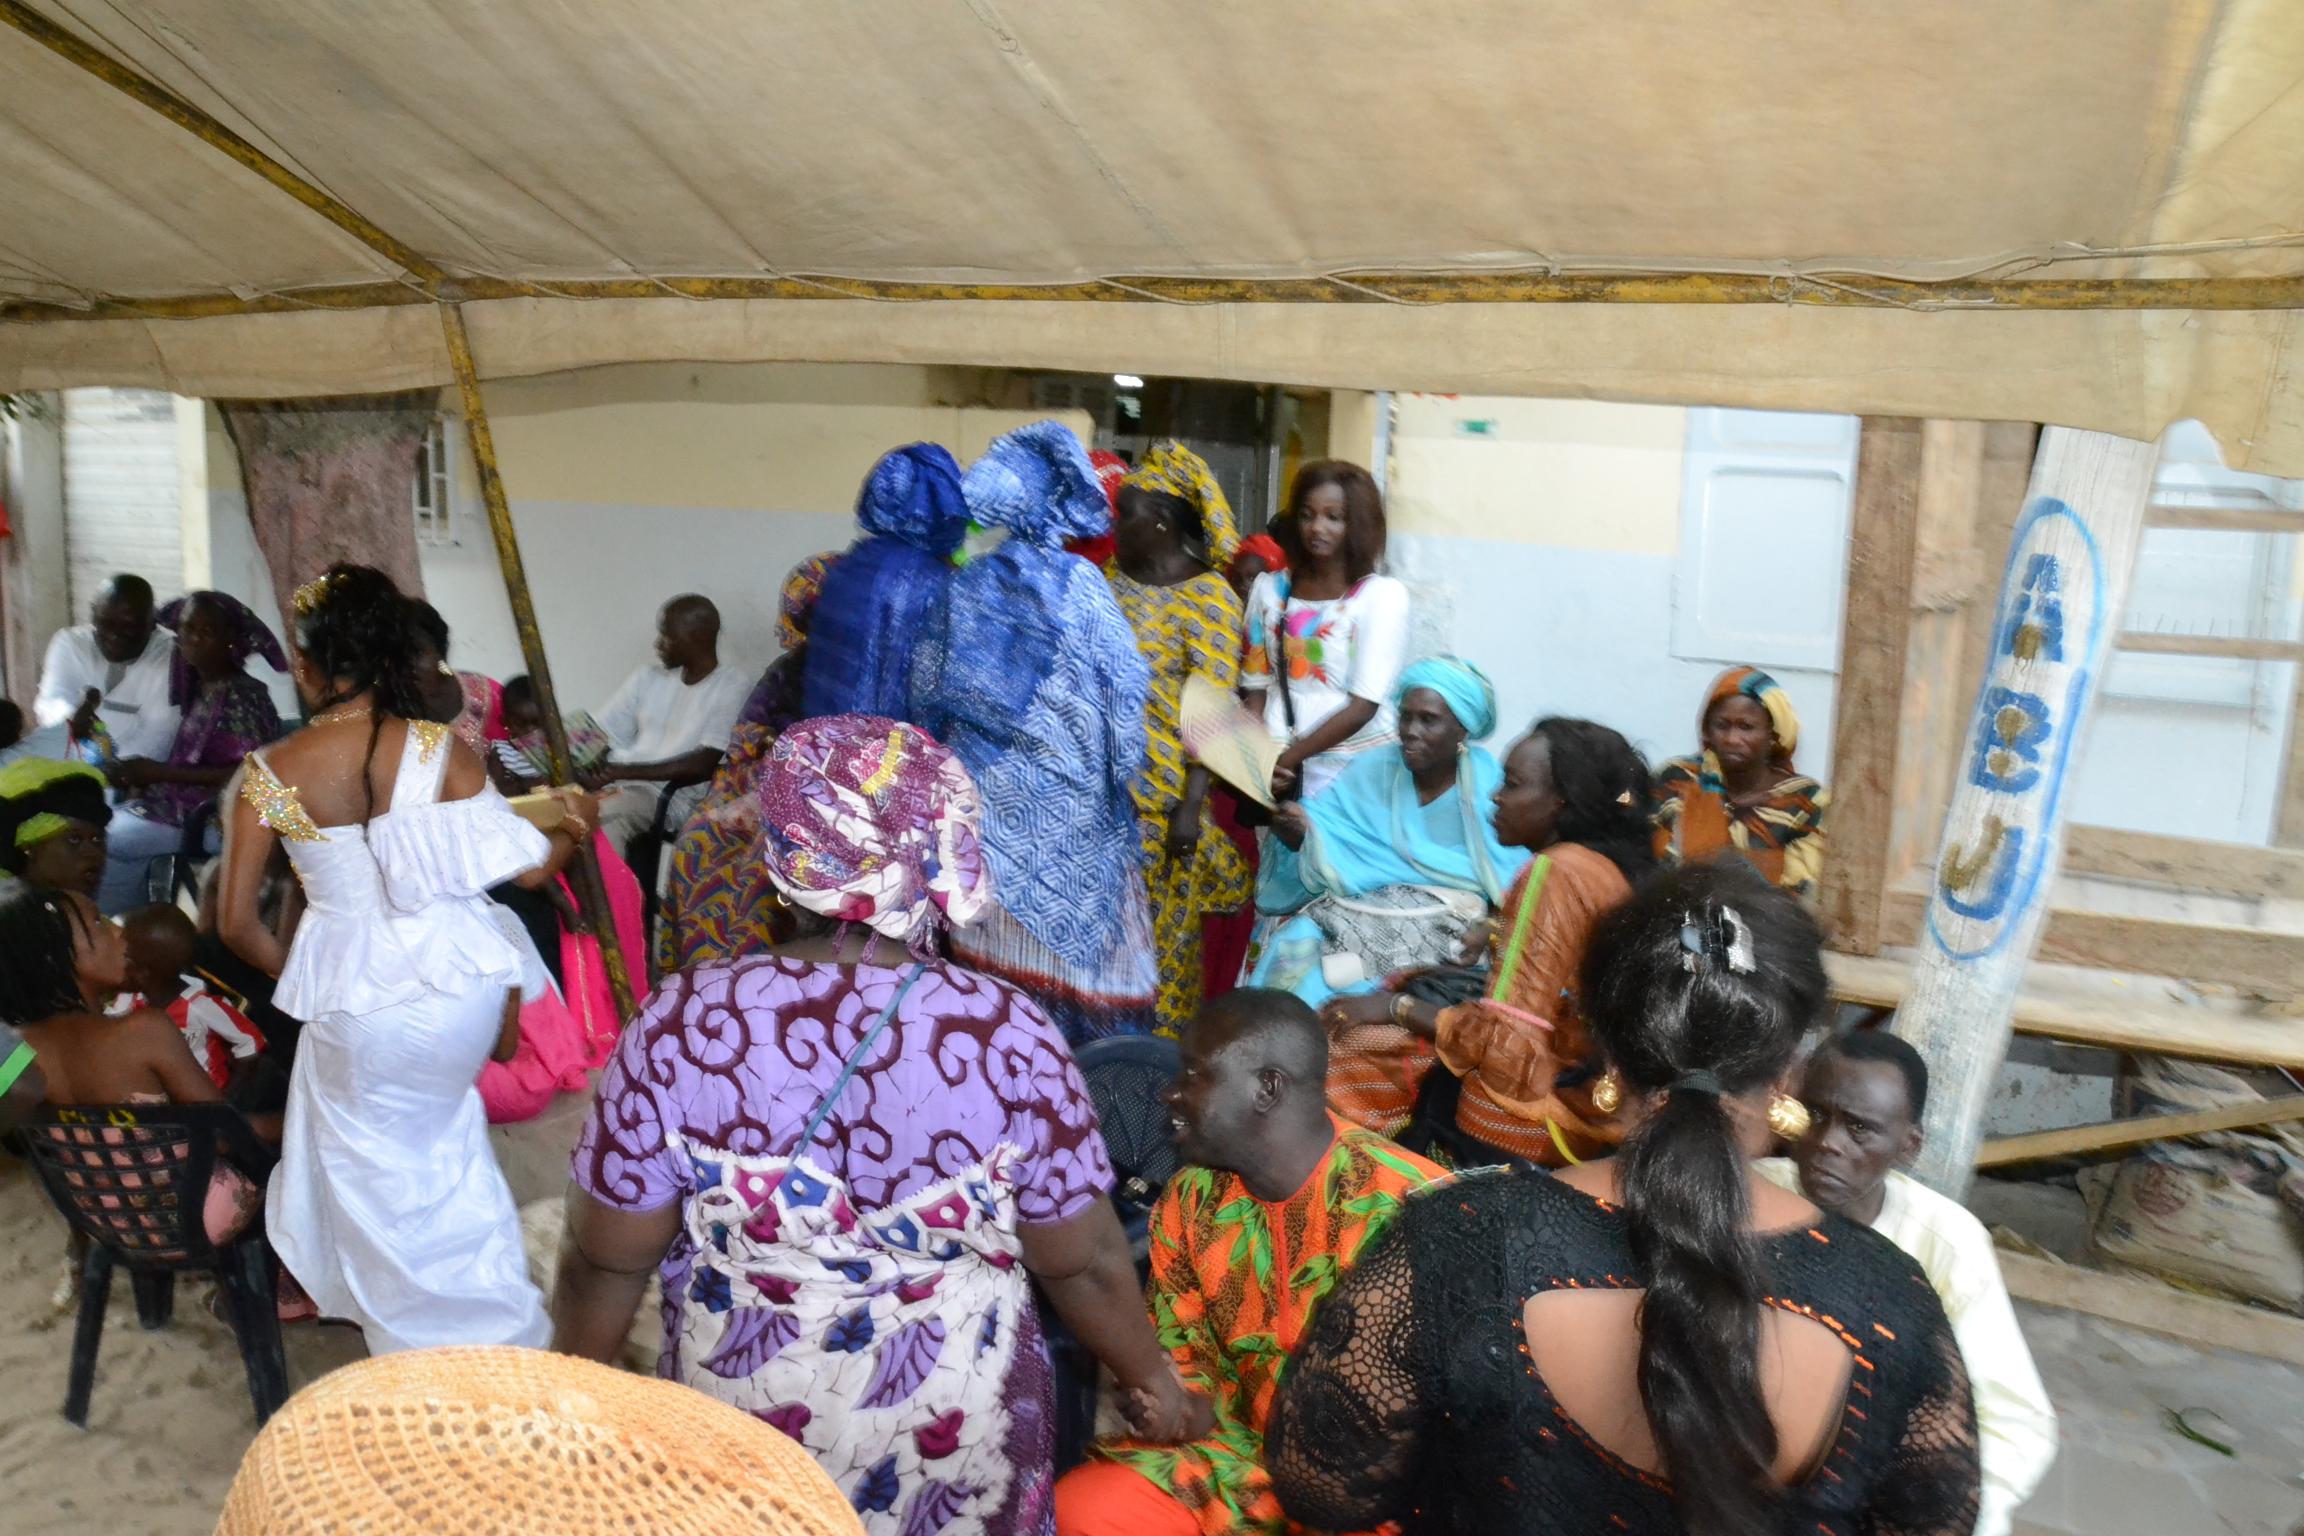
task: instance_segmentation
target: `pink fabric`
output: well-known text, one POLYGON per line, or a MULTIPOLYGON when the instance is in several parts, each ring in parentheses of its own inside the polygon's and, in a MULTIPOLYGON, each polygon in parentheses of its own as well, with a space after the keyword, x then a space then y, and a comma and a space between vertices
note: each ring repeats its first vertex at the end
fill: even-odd
POLYGON ((502 721, 503 688, 498 682, 481 674, 470 672, 457 672, 457 677, 464 702, 458 717, 450 723, 451 730, 485 760, 488 752, 487 743, 508 739, 502 721))
MULTIPOLYGON (((523 1005, 520 1015, 520 1045, 511 1062, 485 1064, 478 1084, 488 1120, 493 1124, 517 1123, 539 1115, 559 1092, 584 1092, 589 1086, 588 1073, 604 1065, 616 1046, 622 1031, 597 937, 563 932, 561 938, 562 990, 523 1005)), ((623 940, 623 951, 637 969, 642 957, 643 905, 639 881, 603 833, 593 835, 615 928, 623 940)), ((560 877, 562 889, 575 899, 565 876, 560 877)))

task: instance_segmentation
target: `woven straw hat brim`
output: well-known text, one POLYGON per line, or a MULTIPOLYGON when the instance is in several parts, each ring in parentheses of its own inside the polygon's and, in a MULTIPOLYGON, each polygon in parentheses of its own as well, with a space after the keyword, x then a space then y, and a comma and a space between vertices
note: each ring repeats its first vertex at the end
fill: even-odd
POLYGON ((301 1536, 356 1532, 363 1536, 636 1536, 721 1536, 861 1536, 863 1528, 848 1500, 804 1448, 759 1420, 694 1390, 562 1355, 510 1347, 472 1347, 397 1353, 343 1367, 297 1393, 254 1440, 228 1494, 216 1536, 301 1536))

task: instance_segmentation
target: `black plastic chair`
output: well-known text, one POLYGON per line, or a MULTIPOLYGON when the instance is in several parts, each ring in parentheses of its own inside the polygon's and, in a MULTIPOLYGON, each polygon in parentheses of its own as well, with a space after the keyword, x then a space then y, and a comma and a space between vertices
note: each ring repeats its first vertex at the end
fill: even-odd
POLYGON ((177 852, 158 856, 148 862, 146 877, 146 899, 152 903, 175 904, 181 894, 190 894, 196 903, 201 872, 211 855, 207 847, 208 834, 220 826, 219 802, 213 798, 201 803, 185 820, 177 852))
POLYGON ((85 1428, 114 1269, 125 1266, 136 1292, 140 1323, 149 1331, 167 1326, 172 1317, 174 1278, 184 1271, 209 1270, 219 1282, 241 1353, 258 1422, 263 1424, 288 1398, 287 1371, 275 1300, 277 1266, 257 1215, 239 1236, 219 1247, 209 1243, 202 1206, 221 1148, 242 1172, 261 1184, 277 1161, 237 1110, 218 1103, 49 1108, 24 1128, 26 1148, 56 1207, 88 1242, 63 1416, 85 1428))
MULTIPOLYGON (((1116 1175, 1113 1205, 1129 1238, 1140 1282, 1148 1278, 1149 1218, 1153 1206, 1181 1163, 1170 1137, 1170 1114, 1158 1096, 1181 1065, 1175 1040, 1159 1036, 1117 1036, 1090 1042, 1075 1051, 1116 1175)), ((1056 1377, 1056 1469, 1060 1473, 1079 1463, 1094 1438, 1099 1364, 1050 1308, 1042 1307, 1042 1318, 1056 1377)))
MULTIPOLYGON (((676 778, 664 782, 649 827, 632 837, 621 851, 639 883, 643 898, 643 933, 648 952, 650 975, 654 974, 654 958, 662 951, 658 933, 663 914, 658 877, 664 851, 677 839, 684 826, 670 822, 674 798, 688 788, 712 782, 709 776, 701 778, 676 778)), ((694 806, 689 806, 686 813, 693 814, 694 806)))

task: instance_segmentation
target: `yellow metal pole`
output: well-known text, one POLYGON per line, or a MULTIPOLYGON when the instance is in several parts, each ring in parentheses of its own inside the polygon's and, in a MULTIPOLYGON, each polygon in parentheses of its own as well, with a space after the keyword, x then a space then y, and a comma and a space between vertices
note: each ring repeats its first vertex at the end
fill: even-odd
MULTIPOLYGON (((488 517, 524 658, 546 734, 554 783, 574 784, 573 762, 499 469, 465 323, 457 305, 443 303, 439 308, 488 517)), ((598 935, 611 989, 621 1018, 629 1020, 636 1011, 632 974, 609 908, 595 850, 588 839, 578 849, 573 862, 587 917, 598 935)))

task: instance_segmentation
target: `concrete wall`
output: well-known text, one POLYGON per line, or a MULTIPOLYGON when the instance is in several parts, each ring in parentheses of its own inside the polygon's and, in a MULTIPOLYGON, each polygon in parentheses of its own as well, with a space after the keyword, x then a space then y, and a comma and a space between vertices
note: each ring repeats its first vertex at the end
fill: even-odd
POLYGON ((62 407, 60 394, 50 393, 20 397, 15 416, 0 426, 0 500, 7 507, 12 536, 0 543, 0 600, 5 610, 5 694, 30 711, 46 646, 54 631, 75 621, 69 602, 63 471, 62 407))

